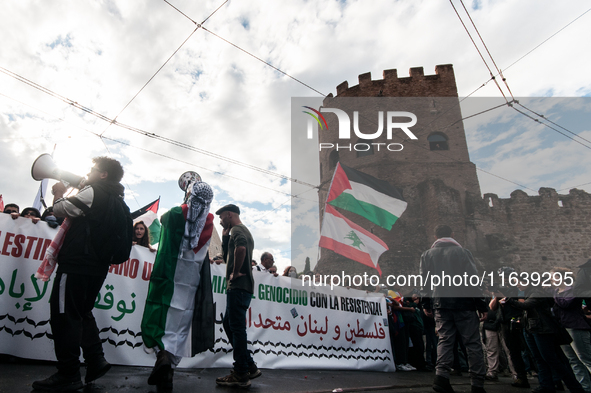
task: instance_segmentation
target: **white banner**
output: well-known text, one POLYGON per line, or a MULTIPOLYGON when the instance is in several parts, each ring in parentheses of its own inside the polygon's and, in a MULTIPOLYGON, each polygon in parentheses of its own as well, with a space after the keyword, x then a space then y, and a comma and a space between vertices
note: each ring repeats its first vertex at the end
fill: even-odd
MULTIPOLYGON (((381 371, 395 371, 387 323, 385 298, 371 293, 339 287, 331 288, 302 286, 303 281, 254 271, 255 291, 247 317, 247 335, 254 359, 261 368, 359 369, 381 371)), ((57 231, 42 221, 34 225, 30 219, 20 218, 13 220, 8 214, 0 214, 0 353, 31 359, 55 360, 49 322, 49 300, 52 282, 44 283, 35 279, 33 275, 41 262, 45 249, 57 231)), ((140 325, 151 271, 155 255, 145 247, 134 246, 128 262, 112 266, 96 301, 94 312, 107 360, 113 364, 147 366, 153 366, 156 356, 144 347, 141 337, 140 325)), ((216 341, 214 349, 190 358, 184 358, 178 367, 194 368, 232 367, 231 347, 223 330, 222 321, 226 303, 225 265, 210 265, 216 310, 216 341)))

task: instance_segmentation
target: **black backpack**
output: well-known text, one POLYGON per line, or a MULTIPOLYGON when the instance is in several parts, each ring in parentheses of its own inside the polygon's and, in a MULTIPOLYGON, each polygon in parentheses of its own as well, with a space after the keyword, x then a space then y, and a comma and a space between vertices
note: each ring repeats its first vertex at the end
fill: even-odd
POLYGON ((89 246, 93 247, 90 240, 91 236, 100 238, 103 245, 99 250, 95 250, 100 259, 107 265, 125 263, 129 258, 132 246, 133 230, 133 222, 129 208, 120 196, 109 194, 106 211, 95 212, 75 197, 68 198, 69 201, 82 210, 89 219, 99 221, 98 231, 94 232, 87 237, 89 246), (93 217, 98 215, 100 213, 100 217, 93 217))

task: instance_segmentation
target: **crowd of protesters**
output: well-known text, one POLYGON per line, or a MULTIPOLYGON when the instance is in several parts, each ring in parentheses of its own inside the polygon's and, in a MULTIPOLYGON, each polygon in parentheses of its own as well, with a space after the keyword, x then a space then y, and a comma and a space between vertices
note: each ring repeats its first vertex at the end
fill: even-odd
MULTIPOLYGON (((426 291, 418 288, 407 291, 406 296, 384 287, 375 288, 386 295, 391 343, 398 371, 437 371, 432 389, 441 393, 454 393, 449 378, 468 371, 472 380, 472 393, 484 392, 483 380, 499 381, 499 376, 512 376, 511 386, 518 388, 531 388, 528 379, 538 378, 539 386, 531 391, 537 393, 550 393, 567 389, 572 392, 591 392, 591 312, 587 306, 591 300, 591 259, 581 266, 571 286, 564 285, 566 280, 554 280, 550 287, 518 284, 514 286, 494 287, 485 283, 481 298, 442 297, 434 293, 422 298, 426 291), (450 319, 446 312, 453 312, 453 329, 449 324, 450 319), (477 323, 470 322, 464 315, 472 316, 477 323), (445 336, 445 345, 440 341, 445 336)), ((434 247, 444 239, 444 247, 453 247, 455 254, 453 263, 461 264, 458 252, 467 254, 466 263, 472 263, 471 254, 452 239, 452 230, 448 228, 447 236, 438 236, 434 247)), ((520 274, 511 267, 501 267, 498 274, 520 274)), ((555 268, 551 273, 575 275, 567 268, 555 268)), ((426 262, 424 253, 421 262, 426 262)))
MULTIPOLYGON (((571 392, 591 392, 591 312, 586 305, 586 300, 574 296, 572 287, 562 284, 551 291, 544 291, 537 287, 493 288, 488 286, 484 292, 489 308, 486 318, 481 319, 479 328, 486 368, 485 380, 499 382, 499 376, 512 376, 512 387, 530 388, 529 379, 538 378, 540 386, 533 391, 540 393, 563 391, 565 386, 571 392)), ((398 292, 381 288, 386 297, 391 343, 397 371, 433 371, 437 362, 437 350, 438 334, 434 317, 422 309, 423 300, 418 288, 410 291, 405 297, 398 292)), ((460 376, 469 370, 468 355, 460 336, 456 335, 453 353, 454 365, 449 371, 450 376, 460 376)), ((581 269, 591 271, 591 259, 581 269)), ((513 273, 513 268, 502 268, 513 273)), ((554 270, 565 272, 563 267, 554 270)))
MULTIPOLYGON (((591 311, 588 306, 591 299, 591 259, 580 267, 571 286, 565 285, 565 280, 550 287, 517 285, 504 287, 484 286, 482 297, 470 307, 460 309, 478 316, 477 333, 467 334, 456 320, 456 327, 450 329, 443 312, 460 302, 438 308, 435 293, 426 294, 418 287, 404 294, 382 286, 375 289, 386 297, 390 339, 397 371, 437 371, 433 389, 441 393, 454 393, 448 378, 469 372, 473 380, 472 392, 484 392, 483 386, 473 382, 481 380, 499 381, 499 376, 512 376, 511 386, 518 388, 531 388, 528 379, 537 378, 540 385, 531 392, 538 393, 551 393, 567 389, 574 393, 591 392, 591 311), (481 351, 474 348, 474 334, 478 335, 481 351), (474 356, 483 358, 484 366, 474 360, 474 356), (443 333, 445 337, 445 345, 439 342, 443 333), (480 368, 487 370, 484 376, 480 368)), ((16 203, 7 203, 2 210, 14 219, 25 218, 36 224, 42 221, 54 228, 61 224, 60 219, 55 217, 51 206, 42 213, 34 207, 21 208, 16 203)), ((432 247, 443 246, 445 251, 436 258, 442 258, 451 251, 465 253, 468 262, 472 261, 470 253, 453 240, 451 231, 436 236, 437 240, 432 247)), ((272 253, 263 252, 259 262, 252 260, 252 270, 278 275, 272 253)), ((142 221, 134 223, 133 243, 150 248, 148 228, 142 221)), ((301 278, 294 266, 287 266, 281 275, 286 277, 301 278)), ((517 272, 511 267, 503 267, 497 272, 506 276, 517 272)), ((224 263, 221 253, 210 258, 210 263, 224 263)), ((555 268, 552 273, 575 273, 565 268, 555 268)))
POLYGON ((17 219, 21 217, 29 219, 35 224, 36 224, 40 221, 46 222, 50 227, 55 228, 60 225, 63 220, 64 219, 56 218, 51 207, 44 209, 43 214, 35 207, 26 207, 21 212, 19 204, 14 203, 6 203, 3 208, 3 213, 10 214, 13 219, 17 219))

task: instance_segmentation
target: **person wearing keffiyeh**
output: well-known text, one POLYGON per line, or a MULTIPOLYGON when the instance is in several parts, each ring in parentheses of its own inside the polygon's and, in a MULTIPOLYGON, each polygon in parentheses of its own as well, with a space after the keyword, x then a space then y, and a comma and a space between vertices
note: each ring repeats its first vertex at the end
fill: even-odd
POLYGON ((196 180, 187 186, 187 194, 183 205, 172 208, 161 217, 162 227, 158 250, 151 275, 146 302, 141 325, 143 341, 146 347, 154 350, 157 354, 155 365, 147 383, 156 386, 160 389, 168 390, 172 389, 174 369, 183 357, 190 357, 214 346, 214 314, 208 251, 213 229, 213 215, 209 213, 210 205, 213 198, 213 191, 207 183, 196 180))

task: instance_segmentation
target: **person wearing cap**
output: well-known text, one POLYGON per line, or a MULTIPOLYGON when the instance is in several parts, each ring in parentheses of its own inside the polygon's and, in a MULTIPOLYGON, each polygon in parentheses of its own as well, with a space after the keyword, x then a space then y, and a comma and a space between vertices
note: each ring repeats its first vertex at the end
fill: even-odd
POLYGON ((257 368, 247 348, 246 316, 254 289, 254 282, 251 265, 254 246, 254 241, 250 232, 240 219, 240 208, 232 203, 217 210, 215 214, 220 216, 220 223, 223 228, 222 237, 222 245, 223 255, 226 262, 227 297, 225 314, 223 320, 224 329, 233 348, 234 369, 229 375, 217 378, 216 383, 223 386, 247 387, 251 384, 250 380, 260 376, 262 372, 257 368))
POLYGON ((222 254, 217 254, 213 257, 214 258, 210 260, 210 264, 214 264, 214 263, 218 265, 226 262, 224 260, 222 254))

